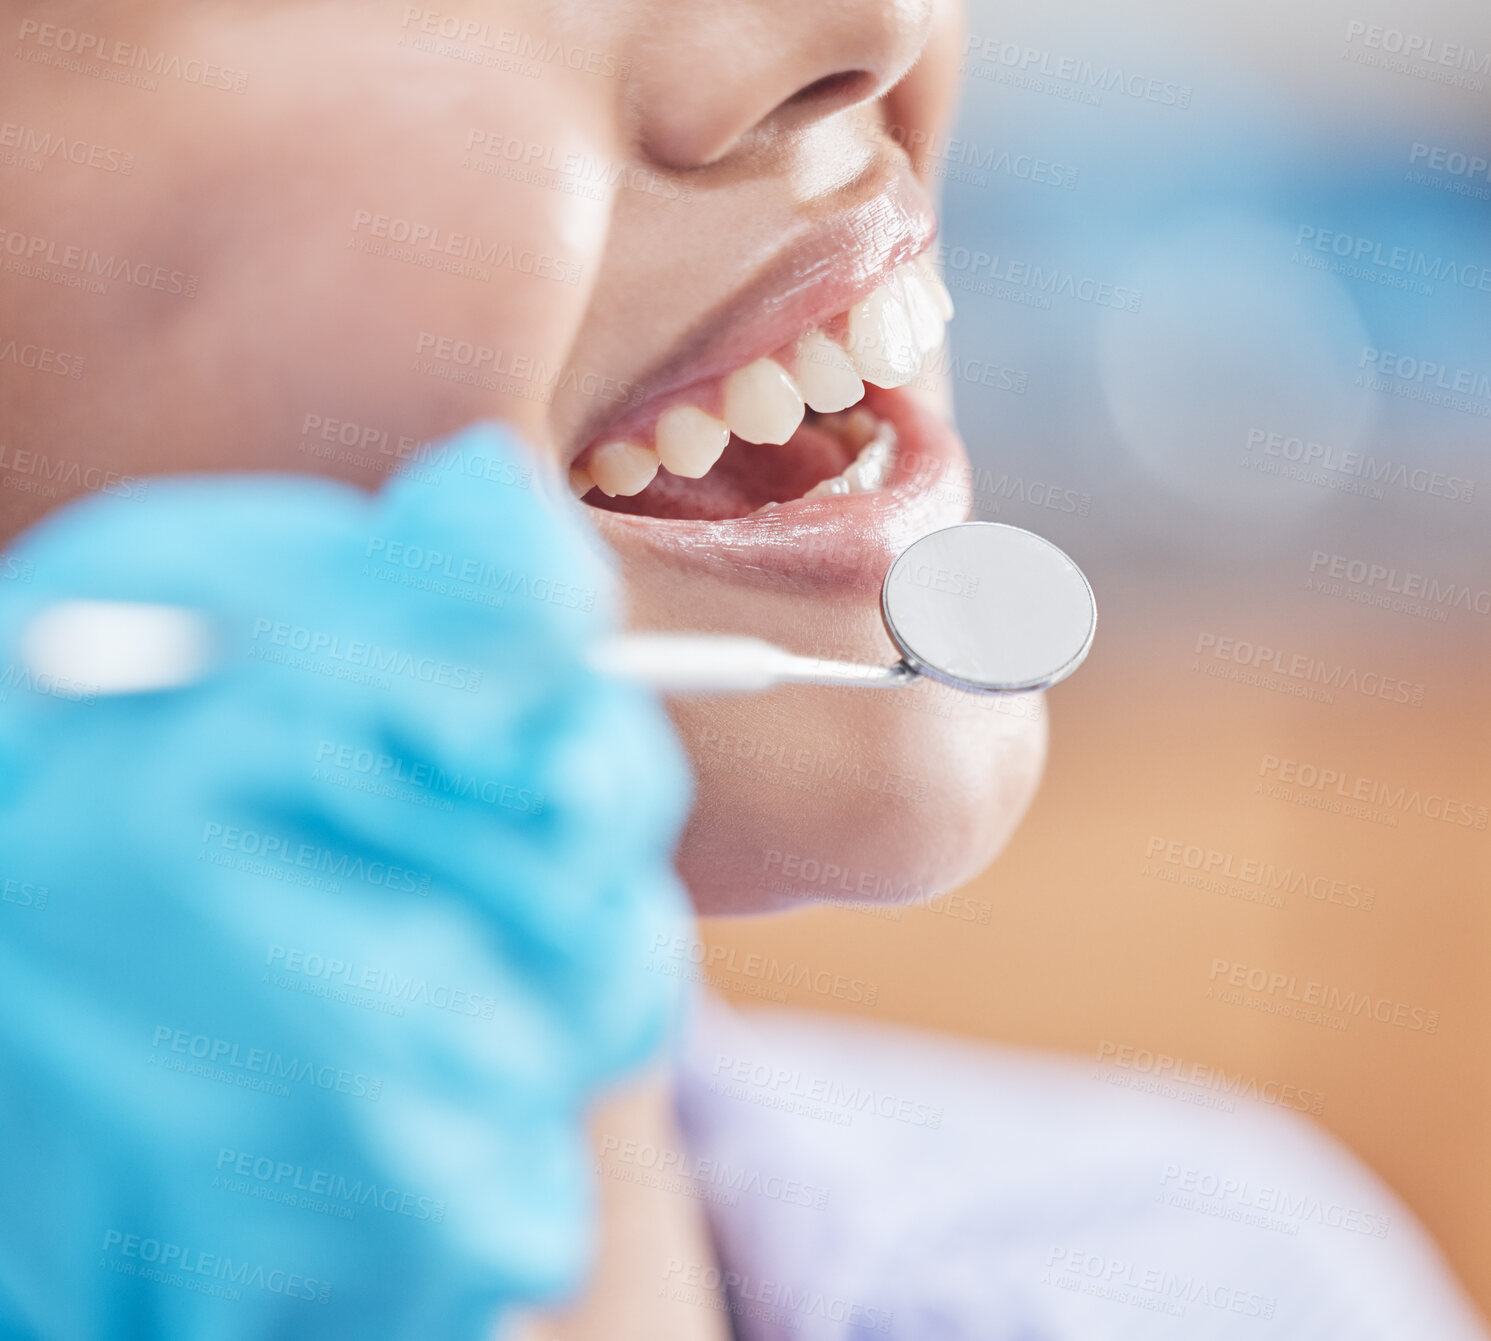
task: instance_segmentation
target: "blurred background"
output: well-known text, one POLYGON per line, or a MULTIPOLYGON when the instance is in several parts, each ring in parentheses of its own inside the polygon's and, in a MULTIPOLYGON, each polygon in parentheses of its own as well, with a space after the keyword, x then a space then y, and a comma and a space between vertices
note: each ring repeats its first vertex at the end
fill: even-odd
MULTIPOLYGON (((1062 1053, 1146 1075, 1156 1055, 1309 1109, 1415 1208, 1483 1310, 1491 1314, 1491 706, 1491 8, 1482 3, 1259 3, 1007 6, 973 0, 959 131, 929 151, 945 194, 943 262, 958 307, 949 362, 980 515, 1039 530, 1071 553, 1094 581, 1102 619, 1088 666, 1049 696, 1051 755, 1041 794, 1005 856, 976 882, 921 909, 831 909, 705 926, 710 944, 846 972, 879 985, 873 1007, 784 988, 771 999, 1062 1053)), ((711 979, 744 1007, 760 1003, 759 981, 711 979)))

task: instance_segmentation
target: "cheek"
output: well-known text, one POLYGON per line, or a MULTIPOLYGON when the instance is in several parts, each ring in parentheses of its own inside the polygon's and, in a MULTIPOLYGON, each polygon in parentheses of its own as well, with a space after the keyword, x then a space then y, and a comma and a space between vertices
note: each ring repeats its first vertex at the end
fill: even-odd
MULTIPOLYGON (((73 219, 78 242, 104 256, 144 258, 196 279, 190 299, 114 283, 104 297, 44 295, 51 342, 85 352, 88 372, 66 404, 20 415, 58 451, 93 452, 101 423, 109 423, 114 465, 134 473, 242 466, 310 470, 376 486, 401 466, 404 450, 483 418, 504 418, 540 447, 549 438, 547 413, 598 274, 612 207, 608 196, 562 190, 565 163, 608 161, 616 128, 599 83, 554 68, 541 79, 511 78, 399 45, 398 12, 327 5, 166 10, 156 42, 164 49, 209 52, 225 66, 253 72, 246 96, 172 85, 149 98, 84 88, 100 105, 68 106, 83 124, 108 124, 137 159, 130 176, 48 174, 29 184, 14 212, 73 219)), ((0 276, 0 318, 39 294, 0 276)))
POLYGON ((947 892, 985 867, 1006 843, 1032 799, 1044 761, 1046 732, 1043 701, 1036 695, 1006 700, 977 700, 925 684, 897 691, 784 690, 752 699, 682 701, 673 714, 694 763, 698 788, 696 805, 680 851, 679 867, 701 913, 756 912, 822 900, 902 901, 947 892))
POLYGON ((353 27, 285 10, 293 35, 266 23, 246 37, 260 66, 281 62, 281 103, 264 115, 273 125, 243 126, 239 170, 218 182, 228 198, 213 201, 218 219, 247 222, 219 230, 238 253, 225 268, 243 287, 226 295, 215 335, 246 365, 271 370, 293 428, 304 410, 341 418, 358 414, 392 435, 418 440, 448 432, 479 418, 503 418, 536 444, 548 438, 546 410, 583 317, 605 243, 610 201, 554 189, 563 175, 549 165, 606 155, 610 128, 593 92, 571 87, 562 72, 534 81, 494 78, 487 70, 396 47, 380 26, 353 27), (259 205, 289 179, 294 185, 272 214, 259 205), (336 105, 361 109, 355 118, 322 110, 336 105), (311 123, 323 128, 314 138, 292 131, 311 123))

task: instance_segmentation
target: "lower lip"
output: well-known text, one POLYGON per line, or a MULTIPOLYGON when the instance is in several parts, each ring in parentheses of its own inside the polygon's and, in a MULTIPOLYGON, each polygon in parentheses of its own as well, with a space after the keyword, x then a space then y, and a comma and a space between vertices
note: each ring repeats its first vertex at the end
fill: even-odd
POLYGON ((876 595, 893 559, 914 540, 936 529, 966 520, 970 510, 966 455, 955 429, 907 388, 887 391, 868 386, 862 404, 897 430, 897 449, 886 487, 872 492, 786 502, 767 513, 723 521, 665 520, 587 509, 602 537, 619 550, 649 549, 673 564, 693 565, 729 580, 802 594, 876 595))

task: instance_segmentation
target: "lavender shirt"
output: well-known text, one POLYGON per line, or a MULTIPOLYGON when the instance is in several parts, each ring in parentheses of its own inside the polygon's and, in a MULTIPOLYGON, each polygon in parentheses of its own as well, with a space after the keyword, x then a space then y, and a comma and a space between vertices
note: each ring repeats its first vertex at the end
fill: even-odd
POLYGON ((677 1297, 716 1307, 722 1288, 741 1341, 932 1341, 1118 1341, 1122 1338, 1253 1341, 1485 1341, 1488 1336, 1432 1244, 1402 1202, 1316 1126, 1284 1106, 1300 1101, 1291 1093, 1268 1104, 1228 1093, 1229 1081, 1155 1084, 1143 1072, 785 1011, 737 1013, 706 1000, 686 1044, 679 1110, 723 1265, 670 1262, 669 1287, 677 1297))

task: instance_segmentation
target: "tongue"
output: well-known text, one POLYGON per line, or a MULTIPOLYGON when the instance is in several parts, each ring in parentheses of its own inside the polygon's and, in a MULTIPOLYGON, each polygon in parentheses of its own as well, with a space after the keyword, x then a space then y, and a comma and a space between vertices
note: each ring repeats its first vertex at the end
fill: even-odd
POLYGON ((752 444, 732 435, 720 459, 701 480, 674 476, 663 468, 645 490, 635 496, 610 498, 597 489, 587 494, 586 502, 611 511, 667 519, 721 520, 746 516, 768 502, 783 502, 802 497, 814 485, 841 472, 852 461, 852 454, 836 433, 804 423, 785 445, 752 444))

